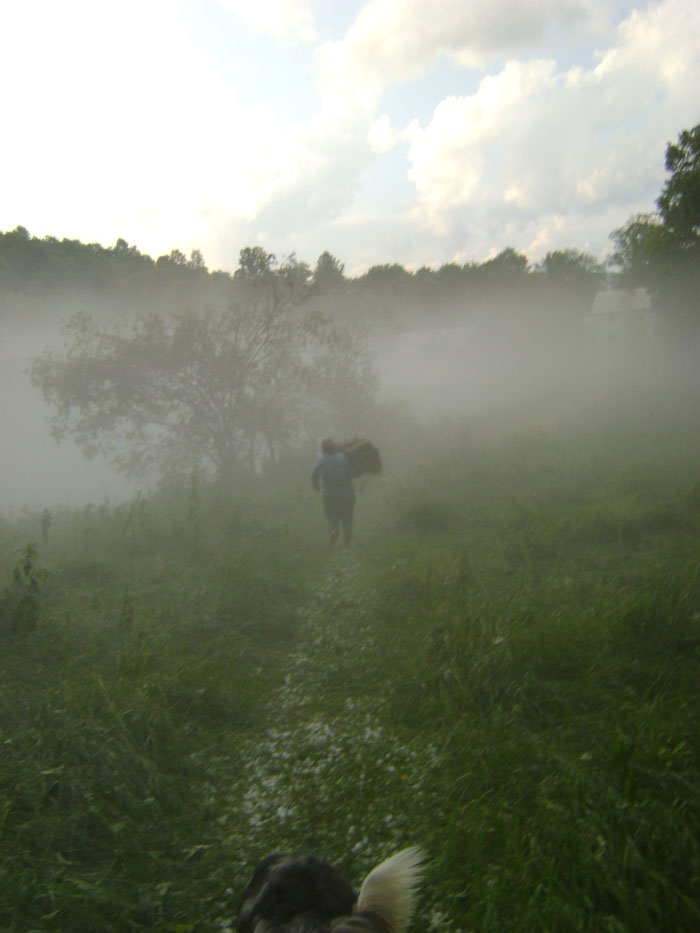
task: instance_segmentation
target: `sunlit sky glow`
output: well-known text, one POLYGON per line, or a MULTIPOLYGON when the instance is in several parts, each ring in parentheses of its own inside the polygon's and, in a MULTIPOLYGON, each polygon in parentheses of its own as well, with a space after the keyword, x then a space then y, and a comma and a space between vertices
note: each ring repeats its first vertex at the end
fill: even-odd
POLYGON ((0 231, 23 225, 35 236, 52 235, 111 245, 121 237, 154 257, 173 250, 201 250, 210 268, 234 269, 242 246, 261 245, 281 258, 293 252, 313 265, 324 249, 338 257, 352 275, 378 263, 399 262, 407 267, 482 260, 511 245, 537 261, 549 250, 572 247, 603 257, 610 232, 638 211, 651 210, 663 183, 665 143, 700 121, 700 4, 695 0, 663 0, 646 4, 618 0, 257 0, 26 0, 3 4, 0 13, 0 67, 3 85, 0 231))

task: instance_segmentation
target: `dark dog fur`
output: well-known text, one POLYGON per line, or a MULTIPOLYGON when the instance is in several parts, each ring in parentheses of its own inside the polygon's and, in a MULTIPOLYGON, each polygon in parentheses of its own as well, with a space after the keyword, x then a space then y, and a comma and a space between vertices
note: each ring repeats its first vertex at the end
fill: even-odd
POLYGON ((359 933, 404 933, 413 909, 414 889, 421 872, 421 853, 414 847, 398 853, 375 868, 364 881, 358 897, 337 869, 326 862, 311 856, 276 853, 265 858, 257 867, 243 894, 237 922, 237 933, 359 933))

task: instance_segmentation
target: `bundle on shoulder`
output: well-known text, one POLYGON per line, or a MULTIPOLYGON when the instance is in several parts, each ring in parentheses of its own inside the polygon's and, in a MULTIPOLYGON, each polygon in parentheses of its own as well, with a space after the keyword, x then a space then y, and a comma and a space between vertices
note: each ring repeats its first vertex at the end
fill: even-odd
POLYGON ((276 853, 265 858, 257 867, 243 894, 237 922, 237 933, 404 933, 413 913, 416 887, 422 871, 423 856, 419 848, 413 847, 397 853, 373 869, 364 880, 358 897, 339 871, 328 863, 313 856, 276 853))
POLYGON ((343 452, 348 459, 353 479, 368 473, 375 474, 381 473, 382 468, 381 458, 378 448, 368 440, 363 438, 355 437, 337 444, 337 449, 343 452))

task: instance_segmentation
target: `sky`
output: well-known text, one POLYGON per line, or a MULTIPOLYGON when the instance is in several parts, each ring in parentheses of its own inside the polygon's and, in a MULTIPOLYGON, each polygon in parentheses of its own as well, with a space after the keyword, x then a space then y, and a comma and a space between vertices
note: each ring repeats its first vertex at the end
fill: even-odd
POLYGON ((0 231, 25 226, 33 236, 65 237, 112 246, 119 237, 151 256, 200 250, 210 269, 235 270, 241 247, 260 245, 281 259, 293 253, 312 266, 327 249, 355 276, 373 265, 398 262, 407 268, 484 261, 510 245, 536 262, 555 249, 575 248, 603 259, 610 248, 609 234, 637 212, 653 210, 665 178, 664 147, 700 120, 700 2, 694 0, 369 0, 8 0, 0 7, 0 71, 3 90, 0 159, 0 231))

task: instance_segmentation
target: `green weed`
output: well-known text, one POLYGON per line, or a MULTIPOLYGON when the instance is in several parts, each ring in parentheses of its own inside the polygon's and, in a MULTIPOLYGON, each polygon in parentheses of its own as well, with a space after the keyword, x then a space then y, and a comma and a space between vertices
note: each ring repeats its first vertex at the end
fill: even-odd
POLYGON ((37 626, 40 614, 40 603, 41 581, 40 574, 36 567, 37 550, 35 544, 29 544, 23 550, 13 572, 12 581, 0 598, 0 640, 26 635, 30 634, 37 626))
POLYGON ((392 448, 384 451, 385 477, 359 484, 355 549, 328 554, 320 507, 303 478, 289 482, 262 477, 237 493, 217 484, 171 484, 126 506, 30 513, 0 523, 0 568, 11 581, 3 598, 3 619, 20 619, 21 636, 0 642, 0 926, 7 930, 219 930, 229 928, 251 866, 272 848, 307 849, 338 863, 356 883, 378 859, 403 845, 420 844, 430 855, 415 930, 694 931, 700 927, 700 690, 700 576, 697 553, 697 446, 692 443, 695 412, 665 418, 657 400, 652 424, 590 419, 549 433, 508 433, 452 423, 448 443, 436 444, 430 428, 399 447, 402 475, 392 479, 392 448))

